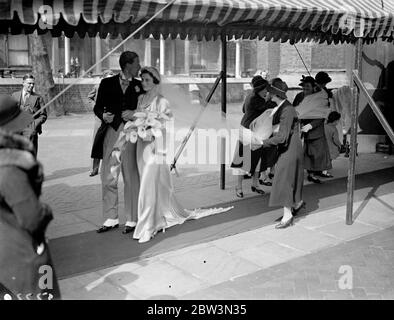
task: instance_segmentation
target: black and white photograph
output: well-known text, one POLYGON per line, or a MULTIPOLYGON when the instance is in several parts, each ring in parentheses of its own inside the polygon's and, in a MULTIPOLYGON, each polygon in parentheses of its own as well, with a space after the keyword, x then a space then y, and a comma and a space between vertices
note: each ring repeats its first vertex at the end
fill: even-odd
POLYGON ((0 0, 0 304, 15 300, 121 300, 133 303, 127 308, 145 316, 140 319, 180 318, 251 319, 255 300, 394 300, 394 0, 0 0))

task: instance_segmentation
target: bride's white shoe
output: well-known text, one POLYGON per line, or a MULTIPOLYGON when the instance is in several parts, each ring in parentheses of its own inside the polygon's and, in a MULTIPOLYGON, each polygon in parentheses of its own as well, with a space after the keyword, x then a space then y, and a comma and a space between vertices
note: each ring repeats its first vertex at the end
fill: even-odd
POLYGON ((141 237, 138 242, 141 243, 145 243, 149 241, 153 238, 153 235, 149 236, 150 235, 146 235, 142 237, 141 237))
POLYGON ((139 243, 144 243, 150 241, 157 233, 157 231, 155 232, 151 235, 149 235, 145 233, 145 235, 139 239, 139 243))

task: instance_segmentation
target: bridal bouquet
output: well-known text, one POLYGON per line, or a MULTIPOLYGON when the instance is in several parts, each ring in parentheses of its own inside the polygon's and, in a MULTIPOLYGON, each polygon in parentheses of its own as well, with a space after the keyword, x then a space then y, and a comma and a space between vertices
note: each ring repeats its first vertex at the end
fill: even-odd
POLYGON ((162 130, 165 126, 165 122, 170 120, 170 118, 167 114, 163 113, 148 111, 139 111, 134 114, 135 120, 127 122, 124 127, 123 132, 126 141, 130 141, 132 143, 136 143, 139 137, 140 138, 145 141, 151 141, 155 137, 162 137, 162 130))
POLYGON ((145 141, 153 141, 154 138, 162 137, 166 122, 171 120, 171 118, 168 114, 164 113, 149 111, 139 111, 133 114, 134 119, 127 122, 124 127, 115 145, 112 154, 113 158, 115 162, 111 167, 111 172, 115 177, 116 172, 119 168, 120 164, 120 157, 123 150, 127 142, 136 143, 139 138, 145 141))

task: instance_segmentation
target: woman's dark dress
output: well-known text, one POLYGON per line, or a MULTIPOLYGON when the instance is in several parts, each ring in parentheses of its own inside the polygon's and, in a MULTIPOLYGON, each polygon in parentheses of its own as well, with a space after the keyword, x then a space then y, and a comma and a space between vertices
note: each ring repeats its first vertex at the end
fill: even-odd
MULTIPOLYGON (((306 133, 303 133, 304 145, 304 168, 310 172, 319 172, 331 169, 332 167, 329 148, 325 134, 324 123, 325 125, 325 119, 302 119, 301 122, 301 126, 304 126, 308 124, 312 125, 312 129, 306 133)), ((301 92, 295 97, 293 105, 298 106, 302 101, 305 95, 301 92)))
POLYGON ((304 140, 304 163, 305 169, 311 172, 320 172, 326 170, 332 169, 332 165, 330 155, 329 148, 325 134, 324 124, 326 120, 322 119, 315 119, 313 120, 307 119, 301 121, 301 125, 304 126, 308 124, 312 125, 313 129, 308 132, 303 134, 304 140))
POLYGON ((279 131, 272 137, 264 141, 264 145, 271 146, 278 146, 278 152, 279 156, 275 170, 276 173, 274 177, 269 203, 269 206, 293 207, 302 200, 302 194, 304 177, 303 152, 302 143, 300 137, 299 123, 297 117, 294 107, 286 100, 273 117, 273 125, 279 124, 279 131))

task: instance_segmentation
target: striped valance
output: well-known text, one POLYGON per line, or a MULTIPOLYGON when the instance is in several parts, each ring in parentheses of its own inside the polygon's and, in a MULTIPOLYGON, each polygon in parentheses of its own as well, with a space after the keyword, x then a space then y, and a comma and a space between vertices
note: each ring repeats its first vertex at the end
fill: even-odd
MULTIPOLYGON (((152 34, 157 39, 161 34, 165 37, 195 37, 199 39, 216 39, 223 34, 230 37, 250 39, 261 38, 295 42, 309 40, 333 42, 353 42, 360 37, 370 41, 380 38, 392 41, 394 34, 394 0, 177 0, 141 32, 140 37, 147 37, 152 34)), ((68 37, 77 33, 82 37, 87 35, 92 36, 99 34, 102 38, 108 35, 125 37, 133 31, 168 2, 164 0, 12 0, 0 0, 0 33, 30 33, 37 29, 41 33, 49 31, 55 36, 60 36, 63 31, 68 37)))

